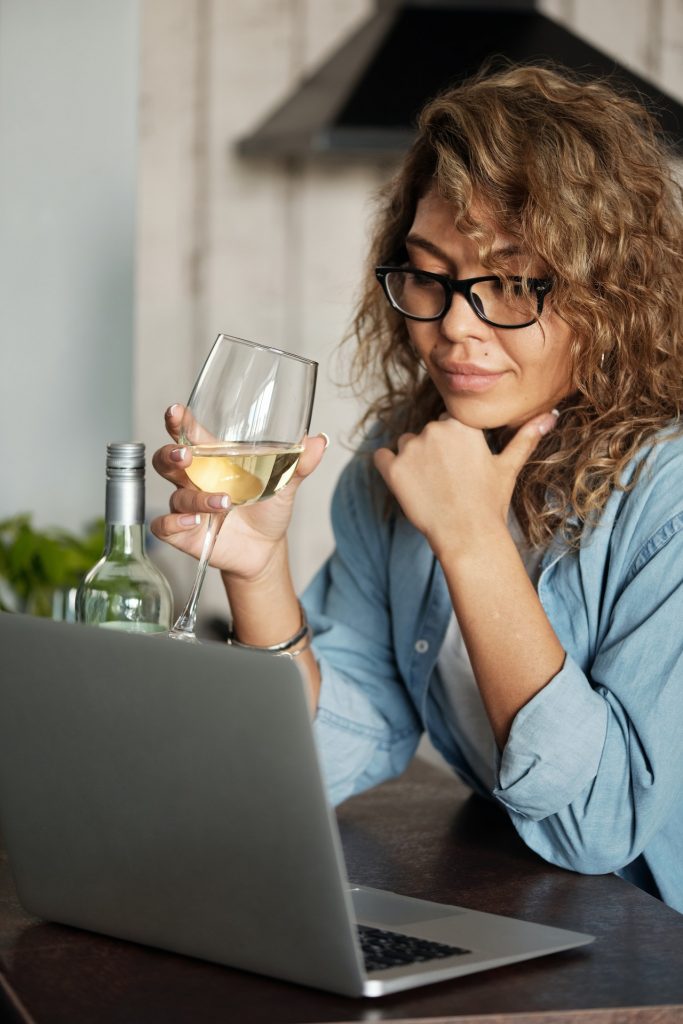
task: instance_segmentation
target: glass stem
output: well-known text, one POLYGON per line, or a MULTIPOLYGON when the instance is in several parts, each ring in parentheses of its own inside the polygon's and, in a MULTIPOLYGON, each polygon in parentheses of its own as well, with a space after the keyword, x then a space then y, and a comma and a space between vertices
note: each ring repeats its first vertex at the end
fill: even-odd
POLYGON ((215 544, 218 533, 228 513, 220 513, 210 514, 206 532, 193 586, 185 607, 177 619, 171 631, 173 635, 194 639, 198 600, 205 575, 215 544))

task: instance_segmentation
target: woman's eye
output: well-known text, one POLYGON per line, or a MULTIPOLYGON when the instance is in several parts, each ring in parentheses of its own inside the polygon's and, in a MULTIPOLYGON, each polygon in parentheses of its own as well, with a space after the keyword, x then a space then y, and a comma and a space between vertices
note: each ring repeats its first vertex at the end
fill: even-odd
POLYGON ((424 289, 425 288, 432 288, 439 287, 439 282, 438 282, 425 274, 414 272, 411 274, 410 281, 411 285, 424 289))

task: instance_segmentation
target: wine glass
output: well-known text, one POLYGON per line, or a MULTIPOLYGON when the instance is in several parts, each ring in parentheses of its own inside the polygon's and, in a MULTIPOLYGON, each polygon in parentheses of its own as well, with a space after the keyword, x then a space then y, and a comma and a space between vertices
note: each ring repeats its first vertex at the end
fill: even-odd
MULTIPOLYGON (((294 475, 310 423, 318 363, 291 353, 224 334, 219 334, 201 370, 191 393, 180 429, 179 442, 190 449, 192 462, 186 471, 190 480, 202 491, 229 494, 232 506, 251 504, 267 499, 283 488, 294 475)), ((187 602, 169 634, 172 638, 196 642, 195 629, 198 598, 217 535, 228 512, 210 514, 193 587, 187 602)))

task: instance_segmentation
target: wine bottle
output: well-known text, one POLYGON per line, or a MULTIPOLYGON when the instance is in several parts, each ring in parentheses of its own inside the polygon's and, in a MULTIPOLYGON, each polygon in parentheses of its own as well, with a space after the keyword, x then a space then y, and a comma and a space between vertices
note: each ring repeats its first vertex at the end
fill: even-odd
POLYGON ((103 556, 85 576, 78 589, 76 597, 76 620, 84 623, 141 633, 165 631, 170 628, 172 617, 172 594, 167 580, 149 558, 145 551, 144 510, 145 446, 140 443, 110 443, 107 447, 106 477, 105 546, 103 556))

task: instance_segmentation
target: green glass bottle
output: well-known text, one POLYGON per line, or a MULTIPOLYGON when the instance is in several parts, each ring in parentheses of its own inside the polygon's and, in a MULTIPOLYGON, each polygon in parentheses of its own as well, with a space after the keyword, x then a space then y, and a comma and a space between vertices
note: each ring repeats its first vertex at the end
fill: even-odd
POLYGON ((151 633, 169 630, 172 619, 172 594, 167 580, 145 553, 144 513, 145 445, 140 443, 112 443, 107 446, 106 521, 105 548, 102 557, 83 579, 76 594, 76 621, 139 633, 151 633))

